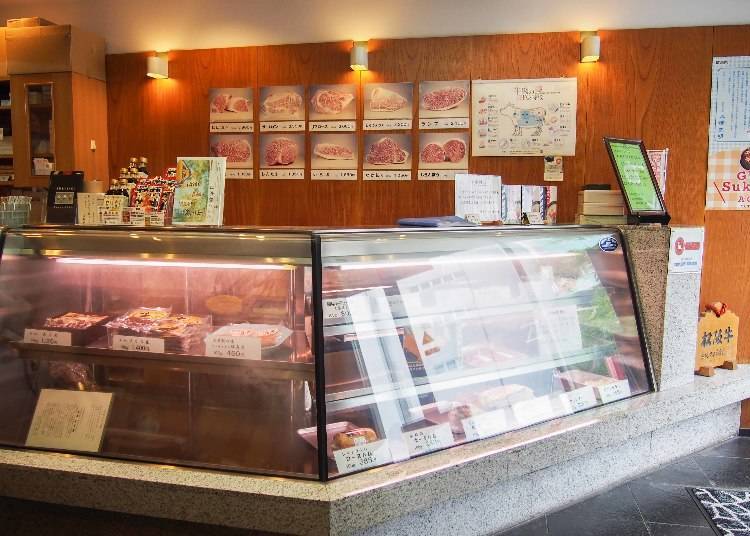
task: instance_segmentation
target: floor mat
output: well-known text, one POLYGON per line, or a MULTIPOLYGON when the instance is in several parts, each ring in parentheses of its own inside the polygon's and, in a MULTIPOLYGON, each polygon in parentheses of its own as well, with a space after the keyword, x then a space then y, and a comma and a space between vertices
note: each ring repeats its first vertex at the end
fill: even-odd
POLYGON ((689 492, 718 536, 750 536, 750 490, 705 488, 687 488, 689 492))

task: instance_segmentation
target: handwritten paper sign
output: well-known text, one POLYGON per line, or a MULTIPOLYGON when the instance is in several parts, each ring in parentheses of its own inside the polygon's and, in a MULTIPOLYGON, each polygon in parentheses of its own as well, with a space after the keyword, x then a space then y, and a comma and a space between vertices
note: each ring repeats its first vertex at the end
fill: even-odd
POLYGON ((356 125, 355 121, 309 121, 309 132, 352 132, 356 130, 356 125))
POLYGON ((570 391, 565 394, 570 406, 571 412, 577 412, 597 406, 597 398, 592 386, 586 386, 581 388, 570 391))
POLYGON ((458 174, 467 174, 469 170, 446 170, 424 169, 418 169, 418 180, 446 180, 450 181, 455 180, 455 176, 458 174))
POLYGON ((410 130, 412 127, 412 119, 365 119, 363 122, 363 129, 367 131, 388 130, 410 130))
POLYGON ((469 127, 469 118, 434 118, 430 119, 419 119, 419 129, 425 130, 438 129, 465 129, 469 127))
POLYGON ((304 179, 304 169, 260 169, 260 179, 304 179))
POLYGON ((324 321, 343 320, 350 320, 351 318, 347 303, 346 298, 333 298, 331 299, 324 299, 322 304, 323 306, 323 317, 324 321))
POLYGON ((210 133, 254 133, 254 123, 250 122, 212 122, 210 125, 210 133))
POLYGON ((473 221, 471 216, 478 222, 496 222, 501 220, 501 201, 502 181, 500 176, 465 174, 456 174, 455 179, 455 215, 473 221))
POLYGON ((260 121, 260 132, 284 132, 305 131, 305 121, 260 121))
POLYGON ((411 171, 401 170, 363 170, 363 176, 364 180, 411 180, 411 171))
POLYGON ((577 305, 563 305, 554 307, 547 306, 539 309, 536 319, 540 346, 547 355, 567 355, 581 350, 583 345, 577 305))
POLYGON ((558 416, 559 412, 556 412, 553 406, 551 398, 547 395, 520 402, 512 405, 512 410, 516 419, 521 426, 528 426, 540 422, 551 419, 558 416))
POLYGON ((211 335, 205 339, 206 347, 206 356, 213 357, 257 360, 261 360, 261 343, 259 338, 255 337, 221 335, 211 335))
POLYGON ((227 169, 226 174, 226 179, 254 179, 254 174, 252 169, 227 169))
POLYGON ((343 170, 327 170, 313 169, 311 172, 311 180, 357 180, 357 169, 343 170))
POLYGON ((24 342, 28 343, 61 346, 72 346, 72 334, 68 332, 26 328, 24 332, 24 342))
POLYGON ((392 462, 392 456, 387 439, 373 442, 333 451, 334 457, 338 470, 339 474, 344 474, 377 466, 386 464, 392 462))
POLYGON ((100 448, 104 429, 111 405, 112 393, 91 392, 42 389, 38 399, 26 440, 26 446, 90 452, 98 452, 100 448))
POLYGON ((464 431, 467 440, 474 440, 481 439, 500 434, 511 429, 512 429, 505 408, 493 411, 487 412, 467 418, 461 420, 464 431))
POLYGON ((124 335, 113 335, 112 349, 117 350, 156 353, 164 353, 164 339, 158 338, 144 337, 124 335))
POLYGON ((446 448, 453 446, 454 439, 449 422, 403 433, 402 435, 410 453, 413 456, 430 452, 446 448))
POLYGON ((597 397, 602 403, 607 403, 626 398, 632 395, 631 394, 628 379, 618 381, 599 386, 594 387, 597 397))

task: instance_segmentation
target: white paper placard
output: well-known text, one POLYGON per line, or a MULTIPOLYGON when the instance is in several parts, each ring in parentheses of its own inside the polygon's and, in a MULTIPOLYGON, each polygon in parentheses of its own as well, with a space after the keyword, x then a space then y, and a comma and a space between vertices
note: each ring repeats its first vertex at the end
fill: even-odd
POLYGON ((365 119, 363 122, 363 129, 367 131, 390 130, 410 130, 412 127, 412 119, 365 119))
POLYGON ((552 181, 556 182, 563 181, 564 177, 563 172, 563 157, 558 155, 548 155, 544 157, 544 181, 552 181))
POLYGON ((481 439, 500 434, 511 429, 505 408, 493 411, 487 412, 474 416, 466 418, 461 420, 464 431, 467 440, 474 440, 481 439))
POLYGON ((489 175, 457 174, 455 178, 455 215, 467 219, 471 216, 476 218, 476 223, 501 221, 502 185, 501 177, 489 175))
POLYGON ((111 405, 112 393, 42 389, 39 396, 26 440, 26 446, 91 452, 98 452, 100 448, 104 429, 111 405))
POLYGON ((410 455, 414 456, 450 447, 454 445, 454 439, 449 422, 403 433, 402 435, 407 445, 410 455))
POLYGON ((213 357, 257 360, 261 360, 261 342, 259 338, 242 336, 238 337, 223 335, 212 335, 205 338, 206 348, 206 356, 213 357))
POLYGON ((602 403, 606 403, 626 398, 631 396, 631 392, 628 380, 624 379, 601 386, 596 386, 595 389, 597 397, 602 403))
POLYGON ((419 120, 419 129, 427 130, 434 129, 467 129, 469 126, 469 118, 424 118, 419 120))
POLYGON ((35 329, 27 328, 24 332, 24 342, 29 343, 62 346, 72 346, 72 335, 70 332, 56 331, 40 329, 35 329))
POLYGON ((531 212, 527 213, 529 224, 534 225, 540 225, 544 224, 544 221, 542 220, 541 213, 537 212, 531 212))
POLYGON ((112 348, 115 350, 142 352, 157 353, 164 353, 164 339, 158 338, 123 335, 114 335, 113 338, 112 348))
POLYGON ((539 309, 536 319, 540 346, 548 355, 566 355, 580 351, 583 345, 577 305, 572 304, 556 306, 546 306, 539 309))
POLYGON ((356 121, 309 121, 309 132, 352 132, 356 130, 356 121))
POLYGON ((346 298, 333 298, 331 299, 324 299, 322 303, 323 313, 323 321, 344 319, 348 320, 351 318, 347 304, 346 298))
POLYGON ((577 412, 597 406, 597 398, 592 386, 586 386, 569 392, 564 395, 567 399, 573 412, 577 412))
POLYGON ((301 120, 295 121, 260 121, 260 132, 282 132, 305 131, 305 121, 301 120))
POLYGON ((431 169, 427 170, 420 169, 418 172, 418 180, 447 180, 451 181, 455 180, 455 176, 458 174, 467 174, 469 170, 439 170, 431 169))
POLYGON ((226 174, 226 179, 254 179, 254 174, 252 169, 227 169, 226 174))
POLYGON ((304 179, 304 169, 260 169, 260 179, 304 179))
POLYGON ((254 122, 212 122, 210 125, 210 133, 254 133, 254 122))
POLYGON ((142 208, 132 207, 128 209, 128 220, 130 225, 135 226, 146 226, 146 213, 142 208))
POLYGON ((122 212, 114 210, 106 209, 102 209, 102 225, 122 225, 123 223, 122 212))
POLYGON ((152 226, 165 226, 165 215, 163 211, 159 211, 146 215, 146 221, 147 225, 152 226))
POLYGON ((364 180, 411 180, 411 171, 407 170, 363 170, 363 176, 364 180))
POLYGON ((311 180, 357 180, 357 169, 343 170, 321 170, 313 169, 311 172, 311 180))
POLYGON ((669 273, 700 273, 702 269, 702 263, 704 244, 704 227, 671 227, 669 262, 668 269, 669 273))
POLYGON ((512 409, 517 422, 522 426, 528 426, 540 422, 554 418, 557 414, 554 409, 549 395, 542 396, 513 404, 512 409))
POLYGON ((392 462, 392 456, 387 439, 343 449, 337 450, 333 452, 339 474, 344 474, 377 466, 386 464, 392 462))
POLYGON ((105 199, 105 194, 99 193, 87 193, 81 192, 77 194, 77 223, 80 225, 102 225, 102 216, 101 211, 103 207, 105 199))

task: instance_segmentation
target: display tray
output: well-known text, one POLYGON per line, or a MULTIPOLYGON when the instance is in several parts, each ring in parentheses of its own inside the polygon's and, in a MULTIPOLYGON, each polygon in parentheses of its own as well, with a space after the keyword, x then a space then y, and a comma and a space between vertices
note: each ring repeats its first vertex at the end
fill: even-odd
POLYGON ((100 347, 57 346, 19 342, 10 342, 22 358, 49 361, 71 361, 116 366, 142 368, 146 367, 159 368, 180 369, 191 372, 221 374, 240 373, 268 379, 301 380, 313 382, 315 377, 314 364, 276 360, 251 360, 228 358, 218 358, 205 356, 116 350, 100 347))

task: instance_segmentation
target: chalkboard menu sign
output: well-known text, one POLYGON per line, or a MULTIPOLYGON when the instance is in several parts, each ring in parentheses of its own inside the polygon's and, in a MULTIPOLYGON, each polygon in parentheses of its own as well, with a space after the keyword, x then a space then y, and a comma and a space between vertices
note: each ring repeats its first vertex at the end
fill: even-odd
POLYGON ((77 194, 82 191, 84 177, 83 172, 75 171, 66 173, 62 172, 54 172, 50 175, 50 179, 47 203, 47 210, 46 223, 65 224, 76 224, 77 194))

